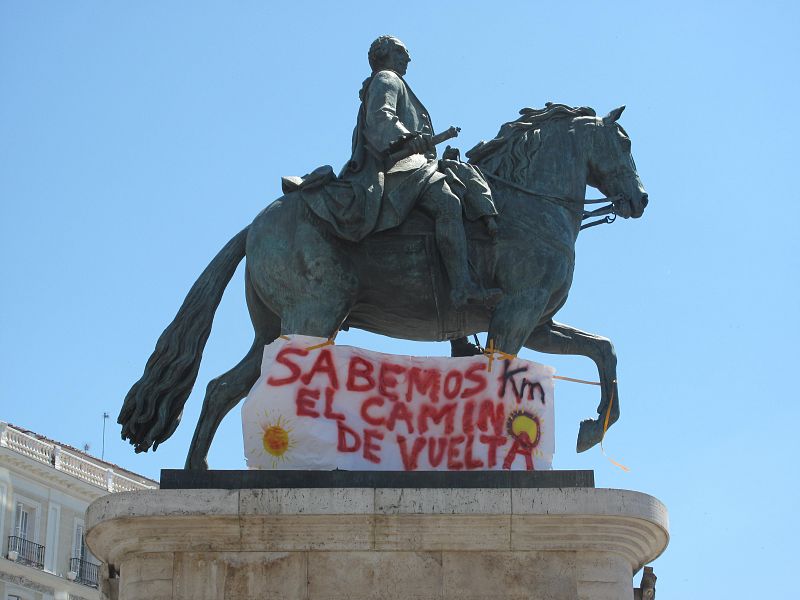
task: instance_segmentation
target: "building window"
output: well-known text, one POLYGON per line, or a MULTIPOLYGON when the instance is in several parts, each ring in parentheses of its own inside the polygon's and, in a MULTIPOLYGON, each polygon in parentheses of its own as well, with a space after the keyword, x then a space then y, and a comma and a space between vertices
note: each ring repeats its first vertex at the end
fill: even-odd
POLYGON ((72 558, 80 560, 85 560, 85 556, 87 552, 85 543, 84 528, 84 522, 76 519, 73 538, 72 558))
POLYGON ((12 535, 26 541, 33 542, 38 542, 40 513, 41 507, 39 503, 20 495, 14 494, 14 504, 15 508, 12 535))
POLYGON ((41 509, 39 503, 15 494, 14 499, 15 510, 11 534, 8 540, 8 551, 16 553, 16 561, 41 569, 44 565, 44 553, 45 547, 38 544, 39 526, 40 513, 41 509))
POLYGON ((4 483, 0 483, 0 535, 4 534, 6 530, 5 527, 5 520, 7 508, 6 497, 7 499, 7 487, 4 483))
POLYGON ((33 538, 34 534, 35 512, 35 508, 18 501, 16 505, 15 516, 15 526, 14 535, 17 537, 27 541, 35 541, 33 538))
POLYGON ((72 557, 70 561, 70 577, 74 576, 76 582, 93 587, 97 587, 99 578, 99 566, 87 547, 85 543, 85 535, 84 522, 76 517, 73 532, 72 557))

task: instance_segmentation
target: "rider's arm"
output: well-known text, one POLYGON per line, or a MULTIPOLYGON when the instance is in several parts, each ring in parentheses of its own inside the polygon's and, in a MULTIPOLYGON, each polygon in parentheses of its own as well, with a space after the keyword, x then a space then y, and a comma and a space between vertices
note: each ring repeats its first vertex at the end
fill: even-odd
POLYGON ((403 93, 404 84, 398 75, 391 71, 381 71, 375 75, 369 87, 365 100, 365 116, 366 120, 364 134, 369 144, 379 152, 387 151, 391 145, 401 139, 409 137, 413 135, 400 120, 397 114, 398 96, 403 93))

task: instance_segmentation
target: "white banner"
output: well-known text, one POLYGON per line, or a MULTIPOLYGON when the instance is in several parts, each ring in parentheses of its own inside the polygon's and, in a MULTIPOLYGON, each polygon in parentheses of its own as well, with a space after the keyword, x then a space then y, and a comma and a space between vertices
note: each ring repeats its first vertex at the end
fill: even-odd
POLYGON ((303 336, 279 339, 265 347, 261 375, 247 397, 242 410, 244 445, 249 469, 430 471, 435 470, 550 470, 554 451, 554 368, 523 360, 488 359, 484 356, 461 358, 398 356, 346 346, 324 345, 325 340, 303 336))

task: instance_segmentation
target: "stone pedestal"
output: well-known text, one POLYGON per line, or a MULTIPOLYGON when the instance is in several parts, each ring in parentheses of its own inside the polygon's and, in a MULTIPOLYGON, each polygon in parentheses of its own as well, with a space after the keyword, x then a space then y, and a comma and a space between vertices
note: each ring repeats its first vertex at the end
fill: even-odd
POLYGON ((87 511, 87 540, 92 552, 119 574, 104 585, 121 600, 288 599, 451 599, 632 600, 632 575, 663 552, 668 542, 667 508, 653 497, 633 491, 586 488, 359 488, 298 488, 215 490, 158 490, 114 494, 95 501, 87 511))

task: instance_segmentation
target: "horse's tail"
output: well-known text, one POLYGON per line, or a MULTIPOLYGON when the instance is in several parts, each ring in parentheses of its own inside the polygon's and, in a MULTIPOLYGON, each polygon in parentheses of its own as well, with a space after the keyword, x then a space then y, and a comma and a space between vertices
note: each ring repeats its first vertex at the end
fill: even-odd
POLYGON ((179 423, 183 408, 196 380, 203 351, 211 329, 214 315, 226 287, 245 254, 248 226, 231 239, 212 260, 193 285, 173 320, 161 335, 152 354, 146 364, 143 375, 132 387, 126 396, 117 421, 122 425, 122 438, 130 441, 137 453, 146 451, 152 446, 153 450, 173 434, 179 423))

